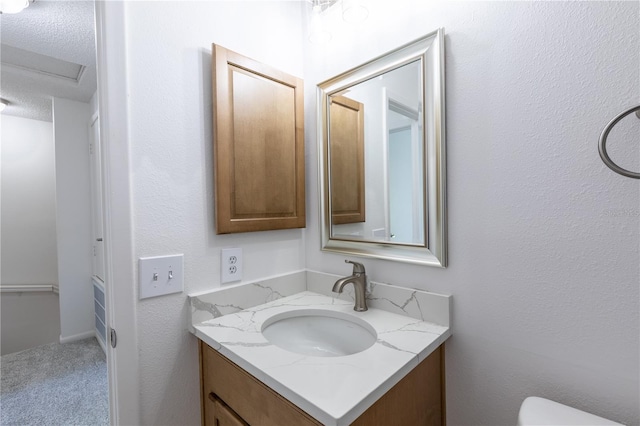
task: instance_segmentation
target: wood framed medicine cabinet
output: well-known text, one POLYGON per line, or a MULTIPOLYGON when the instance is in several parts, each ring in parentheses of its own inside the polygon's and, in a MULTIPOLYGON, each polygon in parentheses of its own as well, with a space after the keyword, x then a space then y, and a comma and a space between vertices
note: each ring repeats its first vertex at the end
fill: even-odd
POLYGON ((304 122, 303 80, 217 45, 213 44, 212 84, 213 96, 213 130, 216 233, 221 234, 295 228, 302 228, 306 226, 305 211, 304 122))

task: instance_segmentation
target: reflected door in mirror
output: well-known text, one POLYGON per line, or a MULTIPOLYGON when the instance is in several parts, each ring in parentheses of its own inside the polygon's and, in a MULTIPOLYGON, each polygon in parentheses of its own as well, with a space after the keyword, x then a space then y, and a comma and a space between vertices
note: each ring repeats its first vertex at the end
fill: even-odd
POLYGON ((421 146, 413 141, 417 138, 410 126, 389 130, 388 149, 388 179, 390 238, 403 242, 411 242, 415 244, 424 244, 423 208, 422 172, 422 163, 421 146))
POLYGON ((424 148, 422 136, 421 114, 422 106, 419 100, 411 100, 386 88, 383 90, 385 102, 384 121, 387 131, 385 137, 387 173, 387 181, 385 187, 388 211, 389 239, 395 242, 423 245, 426 238, 424 207, 425 192, 424 183, 424 148))

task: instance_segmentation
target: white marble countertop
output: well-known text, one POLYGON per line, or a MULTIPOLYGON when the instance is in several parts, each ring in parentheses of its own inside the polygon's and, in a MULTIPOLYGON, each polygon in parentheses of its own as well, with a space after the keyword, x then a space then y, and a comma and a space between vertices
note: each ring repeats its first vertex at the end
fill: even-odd
POLYGON ((355 312, 351 302, 308 291, 303 292, 192 325, 196 336, 322 423, 328 425, 345 425, 351 423, 450 336, 450 331, 448 327, 373 308, 365 312, 355 312), (338 357, 319 357, 302 355, 279 348, 265 339, 261 332, 263 323, 275 314, 295 310, 312 308, 336 311, 355 316, 369 323, 377 332, 377 341, 373 346, 359 353, 338 357))

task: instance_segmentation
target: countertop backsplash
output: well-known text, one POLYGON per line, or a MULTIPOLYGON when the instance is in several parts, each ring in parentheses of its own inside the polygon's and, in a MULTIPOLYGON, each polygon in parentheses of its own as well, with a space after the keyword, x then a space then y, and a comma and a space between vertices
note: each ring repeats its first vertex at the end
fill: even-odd
MULTIPOLYGON (((246 283, 222 287, 211 291, 189 295, 190 311, 191 317, 189 323, 190 331, 194 331, 192 325, 242 310, 305 291, 310 291, 346 301, 354 301, 353 286, 348 285, 342 294, 332 292, 333 283, 342 276, 314 271, 303 270, 280 276, 267 278, 251 283, 246 283)), ((449 327, 451 296, 437 294, 389 284, 370 281, 368 286, 367 301, 368 306, 449 327)))

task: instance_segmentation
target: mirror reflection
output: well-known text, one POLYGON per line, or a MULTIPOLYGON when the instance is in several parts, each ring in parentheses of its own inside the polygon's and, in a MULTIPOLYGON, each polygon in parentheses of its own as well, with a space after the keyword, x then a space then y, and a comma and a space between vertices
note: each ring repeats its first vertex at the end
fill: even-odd
POLYGON ((444 29, 440 29, 318 84, 320 196, 322 250, 326 251, 440 267, 447 266, 446 173, 444 51, 444 29))
POLYGON ((331 237, 339 239, 381 241, 398 244, 410 244, 425 245, 424 151, 422 133, 422 95, 421 60, 415 61, 340 91, 329 96, 329 140, 330 162, 329 177, 331 193, 331 237))

